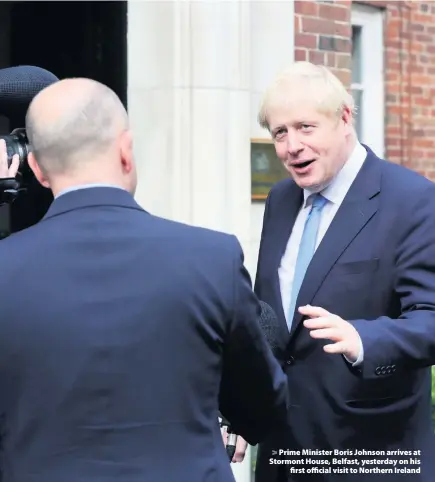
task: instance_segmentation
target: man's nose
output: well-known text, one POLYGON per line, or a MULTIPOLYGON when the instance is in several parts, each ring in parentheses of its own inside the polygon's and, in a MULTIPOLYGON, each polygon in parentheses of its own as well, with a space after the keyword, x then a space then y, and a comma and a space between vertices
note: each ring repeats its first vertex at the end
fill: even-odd
POLYGON ((298 154, 303 148, 303 144, 300 142, 299 138, 296 133, 290 134, 292 133, 288 133, 287 142, 287 150, 289 154, 294 155, 298 154))

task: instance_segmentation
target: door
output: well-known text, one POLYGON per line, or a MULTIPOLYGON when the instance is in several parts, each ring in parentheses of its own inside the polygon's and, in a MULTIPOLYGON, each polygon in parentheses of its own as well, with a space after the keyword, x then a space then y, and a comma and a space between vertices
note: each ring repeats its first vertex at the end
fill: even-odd
MULTIPOLYGON (((116 92, 126 107, 127 103, 127 1, 87 1, 75 2, 55 1, 47 2, 19 1, 17 2, 2 2, 3 14, 9 15, 9 54, 8 65, 0 64, 1 67, 20 65, 33 65, 47 69, 61 79, 68 77, 88 77, 106 84, 116 92)), ((52 201, 52 196, 49 190, 43 188, 32 178, 28 187, 28 191, 20 196, 8 209, 7 220, 9 232, 14 232, 32 225, 42 218, 52 201)), ((17 127, 23 127, 24 119, 12 119, 8 127, 11 130, 17 127)))

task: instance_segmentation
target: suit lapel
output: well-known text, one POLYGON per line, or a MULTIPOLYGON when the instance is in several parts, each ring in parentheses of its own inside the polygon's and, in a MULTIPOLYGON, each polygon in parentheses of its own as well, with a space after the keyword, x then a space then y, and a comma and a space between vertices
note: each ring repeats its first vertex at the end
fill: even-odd
POLYGON ((281 324, 286 339, 289 333, 283 308, 278 273, 278 269, 280 265, 282 256, 283 256, 292 230, 303 200, 303 191, 293 181, 289 181, 287 189, 283 191, 282 198, 277 200, 275 204, 276 214, 271 216, 274 221, 269 231, 274 234, 270 243, 270 250, 274 275, 274 292, 276 301, 277 315, 281 324))
MULTIPOLYGON (((333 266, 353 240, 375 214, 378 208, 381 172, 379 162, 373 153, 369 151, 365 162, 351 187, 314 255, 305 275, 298 297, 297 306, 310 304, 333 266)), ((303 317, 296 311, 293 321, 290 336, 291 340, 301 323, 303 317)))

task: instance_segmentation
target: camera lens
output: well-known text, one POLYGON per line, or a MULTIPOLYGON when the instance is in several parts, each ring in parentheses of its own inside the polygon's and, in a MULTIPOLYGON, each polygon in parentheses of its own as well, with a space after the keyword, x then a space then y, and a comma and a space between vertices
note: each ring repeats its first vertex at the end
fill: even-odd
POLYGON ((0 138, 5 140, 8 159, 8 165, 10 166, 13 157, 16 153, 18 155, 19 159, 20 168, 27 164, 27 159, 29 151, 29 144, 26 132, 24 128, 19 128, 14 130, 8 135, 0 136, 0 138))

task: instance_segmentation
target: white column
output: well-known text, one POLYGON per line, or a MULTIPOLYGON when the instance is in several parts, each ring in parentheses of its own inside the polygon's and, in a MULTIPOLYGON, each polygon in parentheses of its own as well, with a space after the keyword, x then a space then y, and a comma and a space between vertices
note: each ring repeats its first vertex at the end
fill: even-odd
POLYGON ((171 132, 173 113, 173 91, 172 80, 174 35, 172 26, 173 6, 172 2, 129 0, 128 9, 128 108, 134 136, 136 160, 138 165, 139 183, 136 197, 139 203, 146 209, 156 214, 170 217, 172 197, 170 190, 172 171, 171 161, 174 141, 171 132))
POLYGON ((136 150, 140 171, 140 180, 137 196, 138 201, 152 212, 166 217, 236 234, 243 245, 248 240, 250 225, 250 160, 249 27, 249 2, 241 1, 179 1, 169 2, 129 2, 128 59, 129 109, 136 138, 136 150))
MULTIPOLYGON (((278 72, 291 64, 294 60, 294 1, 256 0, 251 3, 251 81, 250 88, 251 104, 250 137, 270 139, 270 133, 259 126, 257 119, 258 111, 263 93, 278 72)), ((247 261, 251 276, 255 276, 264 212, 264 203, 255 202, 251 207, 251 227, 250 242, 248 251, 249 257, 247 261)))
MULTIPOLYGON (((129 1, 128 28, 128 104, 135 140, 135 149, 139 171, 139 183, 136 198, 144 208, 157 215, 235 234, 245 249, 249 248, 251 199, 250 178, 250 55, 249 48, 250 26, 250 2, 234 0, 228 1, 143 1, 129 1)), ((244 463, 231 465, 238 482, 250 482, 250 458, 248 453, 244 463)))

